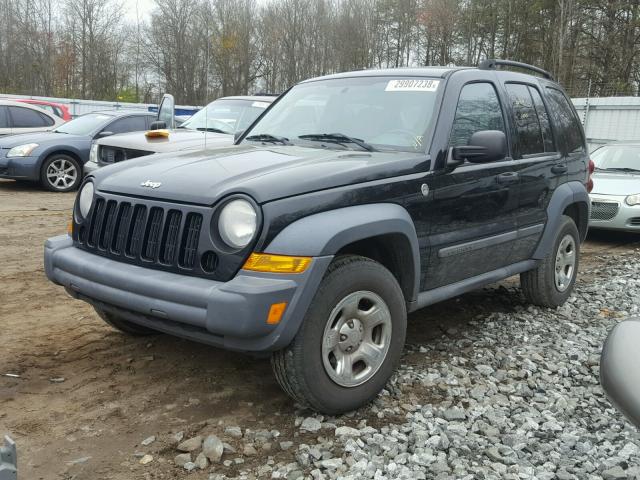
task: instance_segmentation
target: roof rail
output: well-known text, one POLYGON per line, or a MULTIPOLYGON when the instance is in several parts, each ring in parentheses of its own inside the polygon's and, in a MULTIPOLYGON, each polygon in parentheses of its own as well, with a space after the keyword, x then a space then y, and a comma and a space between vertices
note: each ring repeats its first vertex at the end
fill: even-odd
POLYGON ((478 68, 484 70, 497 70, 497 66, 510 66, 532 71, 537 73, 550 80, 554 80, 553 76, 547 71, 538 67, 530 65, 525 63, 514 61, 509 60, 493 59, 486 59, 479 64, 478 68))

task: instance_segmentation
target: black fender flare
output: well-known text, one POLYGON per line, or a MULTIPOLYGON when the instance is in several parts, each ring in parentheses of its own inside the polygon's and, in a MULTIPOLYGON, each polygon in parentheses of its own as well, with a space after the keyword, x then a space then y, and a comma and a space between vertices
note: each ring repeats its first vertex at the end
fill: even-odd
MULTIPOLYGON (((586 221, 588 222, 590 207, 589 195, 584 184, 577 181, 572 181, 561 185, 555 190, 547 207, 547 222, 540 240, 536 249, 533 255, 533 259, 540 260, 545 258, 551 251, 563 214, 567 207, 573 204, 584 204, 587 210, 587 216, 586 221)), ((581 237, 581 242, 585 239, 581 237)), ((584 231, 586 235, 586 227, 584 231)))
POLYGON ((345 207, 310 215, 294 222, 283 229, 264 250, 265 253, 288 255, 319 257, 335 255, 342 248, 354 242, 388 234, 399 234, 406 238, 410 247, 412 257, 411 262, 413 266, 413 286, 411 298, 406 299, 411 302, 417 298, 420 281, 420 257, 418 239, 413 221, 405 208, 397 204, 388 203, 371 204, 345 207))

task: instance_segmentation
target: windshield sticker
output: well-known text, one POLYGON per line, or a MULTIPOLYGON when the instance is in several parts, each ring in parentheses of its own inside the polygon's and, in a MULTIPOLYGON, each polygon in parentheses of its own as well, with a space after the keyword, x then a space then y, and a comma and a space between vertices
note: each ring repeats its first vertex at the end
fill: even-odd
POLYGON ((402 79, 398 80, 393 80, 389 81, 384 91, 410 91, 433 92, 437 90, 440 82, 439 80, 419 79, 402 79))
POLYGON ((252 107, 262 108, 266 109, 270 104, 268 102, 264 102, 256 101, 252 103, 252 107))

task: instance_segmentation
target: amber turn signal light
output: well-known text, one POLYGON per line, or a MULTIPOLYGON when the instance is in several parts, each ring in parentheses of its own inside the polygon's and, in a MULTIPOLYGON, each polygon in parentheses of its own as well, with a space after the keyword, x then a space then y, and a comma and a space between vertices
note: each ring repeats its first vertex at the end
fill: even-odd
POLYGON ((68 223, 67 228, 67 232, 69 236, 72 236, 73 234, 73 229, 74 223, 73 225, 73 220, 70 220, 68 223))
POLYGON ((146 138, 168 138, 169 136, 169 131, 165 129, 161 129, 159 130, 150 130, 145 133, 146 138))
POLYGON ((307 269, 311 262, 311 257, 306 257, 275 255, 259 253, 252 253, 245 263, 243 269, 252 271, 276 273, 302 273, 307 269))
POLYGON ((287 304, 286 302, 281 302, 283 303, 272 304, 270 308, 267 320, 267 324, 272 325, 278 324, 280 322, 286 308, 287 304))

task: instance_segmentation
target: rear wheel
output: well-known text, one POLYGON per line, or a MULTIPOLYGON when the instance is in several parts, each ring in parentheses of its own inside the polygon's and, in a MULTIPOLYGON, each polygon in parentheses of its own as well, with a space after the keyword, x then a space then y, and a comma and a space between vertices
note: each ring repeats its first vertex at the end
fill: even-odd
POLYGON ((94 307, 97 314, 108 324, 114 328, 122 332, 132 336, 144 336, 158 334, 157 331, 135 324, 102 309, 94 307))
POLYGON ((76 159, 64 154, 54 154, 45 160, 41 168, 41 183, 43 187, 51 191, 58 192, 66 192, 74 190, 78 187, 81 181, 81 168, 76 159))
POLYGON ((323 413, 334 414, 353 410, 371 401, 384 387, 399 362, 404 344, 406 328, 406 307, 402 292, 394 276, 382 265, 365 257, 345 256, 336 259, 329 268, 308 310, 299 332, 288 347, 273 354, 272 364, 277 380, 285 391, 298 402, 323 413))
POLYGON ((580 239, 578 230, 572 218, 565 215, 558 230, 551 253, 542 261, 538 267, 530 271, 525 272, 520 275, 522 291, 529 302, 544 307, 557 307, 563 305, 572 293, 574 288, 579 265, 580 239))

